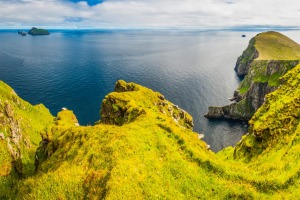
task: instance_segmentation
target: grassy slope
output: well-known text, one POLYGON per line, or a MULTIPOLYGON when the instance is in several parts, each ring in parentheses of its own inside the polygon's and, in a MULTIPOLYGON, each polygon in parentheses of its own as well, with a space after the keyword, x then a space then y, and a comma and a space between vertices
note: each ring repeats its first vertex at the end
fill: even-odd
POLYGON ((236 150, 231 147, 216 154, 208 150, 205 143, 198 139, 197 135, 182 121, 176 122, 168 110, 171 103, 162 99, 160 94, 132 83, 138 90, 123 92, 113 92, 106 97, 104 105, 111 102, 116 114, 118 109, 125 108, 130 113, 139 110, 143 110, 138 116, 124 122, 121 126, 100 123, 94 126, 76 126, 77 121, 72 111, 63 111, 59 113, 55 122, 45 130, 41 132, 42 137, 50 141, 47 146, 41 146, 38 151, 40 162, 38 173, 20 180, 16 177, 6 176, 1 176, 0 199, 95 199, 101 198, 112 199, 249 199, 296 199, 300 195, 300 191, 298 187, 300 166, 300 145, 298 125, 298 117, 300 113, 300 91, 297 86, 300 82, 300 64, 284 76, 285 84, 277 91, 269 95, 267 102, 256 114, 251 121, 251 132, 238 144, 236 150))
POLYGON ((259 53, 259 55, 258 59, 261 60, 300 60, 300 45, 295 42, 289 38, 280 33, 272 31, 271 31, 259 34, 255 37, 255 46, 259 53))
POLYGON ((49 111, 42 104, 34 106, 31 105, 17 96, 13 89, 1 81, 0 82, 0 132, 4 135, 5 139, 0 138, 0 199, 4 189, 6 192, 8 188, 3 187, 8 182, 4 177, 9 174, 12 176, 16 175, 15 171, 21 172, 24 177, 34 173, 34 158, 35 152, 41 140, 40 131, 45 128, 48 124, 52 124, 53 118, 49 111), (20 155, 14 158, 11 155, 9 147, 20 155), (12 163, 17 166, 16 171, 14 167, 12 163))
POLYGON ((297 186, 299 182, 300 160, 299 161, 300 141, 300 128, 299 124, 300 108, 300 91, 299 87, 300 83, 300 65, 298 65, 293 69, 291 70, 285 75, 281 79, 284 83, 279 89, 274 92, 267 95, 265 104, 259 109, 249 123, 250 125, 249 134, 236 146, 236 158, 250 162, 250 166, 257 169, 259 173, 263 174, 263 173, 267 174, 266 180, 273 180, 273 186, 279 193, 275 195, 282 195, 287 199, 297 199, 300 192, 297 186))

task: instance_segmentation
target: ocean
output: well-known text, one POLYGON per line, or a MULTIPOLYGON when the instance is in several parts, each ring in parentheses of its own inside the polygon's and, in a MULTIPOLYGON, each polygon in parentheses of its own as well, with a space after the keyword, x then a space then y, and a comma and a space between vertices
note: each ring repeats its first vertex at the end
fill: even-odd
MULTIPOLYGON (((236 61, 248 44, 249 40, 260 31, 239 31, 228 30, 210 31, 188 30, 50 30, 51 36, 21 36, 17 34, 17 30, 0 30, 0 79, 10 85, 24 99, 32 104, 42 103, 55 115, 64 107, 74 111, 81 125, 91 125, 100 119, 100 112, 101 102, 108 93, 113 91, 115 82, 120 79, 130 82, 134 82, 150 88, 163 94, 165 98, 187 111, 193 116, 195 126, 194 131, 205 135, 204 140, 210 145, 212 150, 218 151, 228 146, 236 144, 247 131, 247 124, 235 121, 209 120, 203 116, 210 105, 219 106, 229 104, 229 99, 241 80, 236 76, 234 69, 236 61), (244 33, 246 37, 240 37, 244 33)), ((300 31, 280 31, 300 43, 300 31)))

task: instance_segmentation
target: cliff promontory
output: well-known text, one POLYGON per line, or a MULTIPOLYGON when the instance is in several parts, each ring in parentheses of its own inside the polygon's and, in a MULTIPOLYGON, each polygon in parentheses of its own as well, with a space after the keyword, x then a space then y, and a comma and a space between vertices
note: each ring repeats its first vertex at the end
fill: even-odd
POLYGON ((241 56, 238 59, 235 68, 238 76, 244 77, 238 89, 234 92, 234 96, 230 99, 236 102, 226 106, 219 107, 209 106, 208 113, 204 115, 209 118, 221 118, 245 120, 249 120, 255 112, 264 102, 265 95, 277 89, 281 83, 279 78, 297 65, 300 60, 300 45, 287 37, 277 32, 270 31, 270 32, 261 33, 251 39, 248 46, 241 56))

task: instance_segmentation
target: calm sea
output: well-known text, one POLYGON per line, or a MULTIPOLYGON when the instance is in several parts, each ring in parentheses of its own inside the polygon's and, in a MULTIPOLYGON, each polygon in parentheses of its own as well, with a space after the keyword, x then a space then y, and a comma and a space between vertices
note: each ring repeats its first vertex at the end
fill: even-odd
MULTIPOLYGON (((0 79, 9 84, 23 98, 33 104, 43 103, 55 115, 64 107, 73 110, 82 125, 92 124, 100 118, 100 105, 104 96, 113 90, 115 82, 120 79, 141 84, 165 95, 165 97, 189 112, 193 116, 195 125, 194 131, 205 134, 204 140, 209 144, 213 150, 217 151, 227 146, 235 144, 247 130, 246 125, 240 122, 207 120, 203 116, 209 105, 224 105, 230 103, 227 99, 232 96, 240 81, 233 70, 237 58, 247 46, 249 39, 258 33, 257 32, 221 31, 169 31, 105 30, 72 30, 52 31, 50 36, 30 36, 22 37, 14 30, 1 30, 0 35, 0 79), (242 38, 241 34, 246 34, 247 38, 242 38)), ((300 43, 300 32, 294 31, 282 32, 300 43)))

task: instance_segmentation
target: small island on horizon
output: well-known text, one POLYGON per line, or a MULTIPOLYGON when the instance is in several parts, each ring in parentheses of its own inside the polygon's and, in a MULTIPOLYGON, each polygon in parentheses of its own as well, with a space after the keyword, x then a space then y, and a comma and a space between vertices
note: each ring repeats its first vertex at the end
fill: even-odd
POLYGON ((48 30, 34 27, 32 27, 28 32, 19 30, 18 33, 19 34, 23 36, 26 36, 28 34, 35 36, 38 35, 50 35, 50 32, 48 30))
POLYGON ((29 30, 28 34, 36 36, 34 35, 49 35, 50 34, 48 30, 34 27, 30 30, 29 30))

